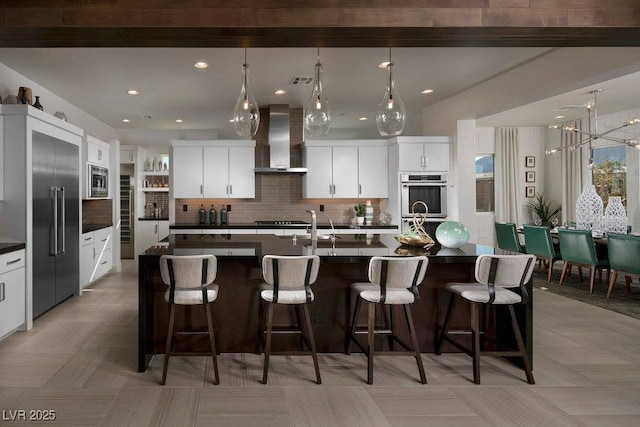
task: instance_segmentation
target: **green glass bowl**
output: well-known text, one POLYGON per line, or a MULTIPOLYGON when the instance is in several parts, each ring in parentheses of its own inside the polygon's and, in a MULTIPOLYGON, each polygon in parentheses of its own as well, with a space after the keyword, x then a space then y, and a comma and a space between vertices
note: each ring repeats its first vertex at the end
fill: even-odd
POLYGON ((468 242, 469 236, 469 232, 463 224, 455 221, 446 221, 439 225, 436 230, 435 235, 436 239, 443 248, 459 248, 468 242))

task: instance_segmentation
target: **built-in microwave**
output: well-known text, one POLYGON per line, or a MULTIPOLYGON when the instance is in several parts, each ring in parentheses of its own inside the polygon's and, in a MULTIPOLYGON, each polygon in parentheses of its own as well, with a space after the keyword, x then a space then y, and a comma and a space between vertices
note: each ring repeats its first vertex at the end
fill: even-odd
POLYGON ((425 213, 424 205, 415 203, 420 201, 425 203, 427 207, 427 217, 443 218, 447 217, 447 177, 446 173, 434 173, 430 174, 401 174, 401 217, 406 218, 412 216, 414 209, 416 213, 425 213))
POLYGON ((87 198, 109 198, 109 172, 107 168, 102 167, 91 164, 88 164, 87 194, 87 198))

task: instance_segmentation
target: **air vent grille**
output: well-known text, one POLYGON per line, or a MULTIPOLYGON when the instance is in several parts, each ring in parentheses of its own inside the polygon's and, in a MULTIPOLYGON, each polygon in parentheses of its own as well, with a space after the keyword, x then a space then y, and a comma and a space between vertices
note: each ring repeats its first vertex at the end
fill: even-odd
POLYGON ((313 77, 293 76, 290 80, 290 85, 311 85, 313 82, 313 77))

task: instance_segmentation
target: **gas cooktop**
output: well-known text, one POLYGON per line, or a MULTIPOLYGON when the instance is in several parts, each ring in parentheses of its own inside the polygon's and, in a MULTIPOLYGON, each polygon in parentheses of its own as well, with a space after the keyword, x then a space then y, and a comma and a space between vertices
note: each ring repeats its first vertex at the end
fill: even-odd
POLYGON ((297 220, 261 220, 259 221, 255 221, 256 224, 261 225, 309 225, 306 222, 297 220))

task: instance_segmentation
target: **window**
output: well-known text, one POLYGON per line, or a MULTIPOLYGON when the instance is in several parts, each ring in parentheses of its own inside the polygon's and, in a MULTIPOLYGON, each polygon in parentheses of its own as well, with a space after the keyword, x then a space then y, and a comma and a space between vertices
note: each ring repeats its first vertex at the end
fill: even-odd
POLYGON ((595 165, 592 171, 592 179, 597 193, 602 199, 606 208, 609 196, 621 196, 622 202, 626 208, 626 146, 619 145, 609 147, 597 148, 592 150, 592 157, 595 165))
POLYGON ((482 156, 476 156, 475 160, 476 176, 476 212, 494 212, 494 155, 484 155, 482 156))

